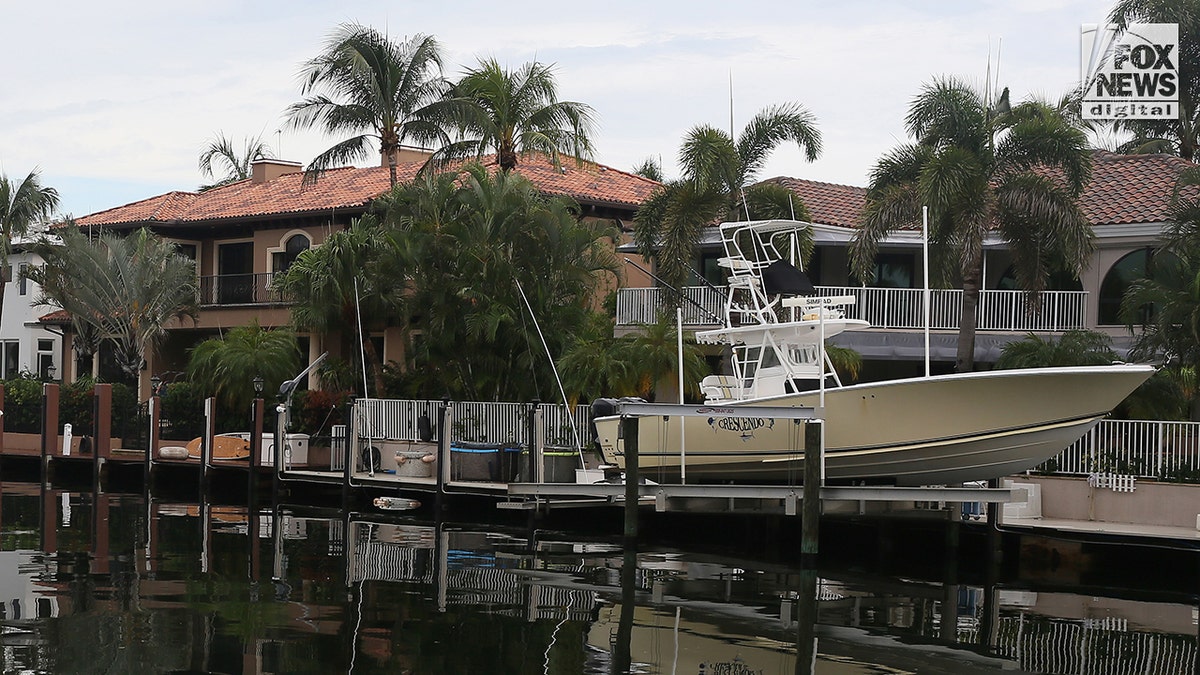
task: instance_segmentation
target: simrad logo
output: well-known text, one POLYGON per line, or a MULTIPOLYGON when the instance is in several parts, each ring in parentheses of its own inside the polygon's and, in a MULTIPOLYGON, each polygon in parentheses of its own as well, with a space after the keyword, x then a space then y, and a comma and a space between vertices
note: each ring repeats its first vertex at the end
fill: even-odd
POLYGON ((1082 56, 1081 60, 1082 80, 1085 88, 1082 100, 1082 116, 1086 119, 1178 119, 1179 57, 1177 24, 1143 23, 1130 25, 1122 34, 1115 24, 1083 24, 1081 36, 1082 56))

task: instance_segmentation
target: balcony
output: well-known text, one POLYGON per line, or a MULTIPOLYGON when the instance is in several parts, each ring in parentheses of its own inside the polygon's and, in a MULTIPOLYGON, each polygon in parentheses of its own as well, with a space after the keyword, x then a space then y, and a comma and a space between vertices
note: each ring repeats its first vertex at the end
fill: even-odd
MULTIPOLYGON (((1085 328, 1088 292, 1084 291, 1045 291, 1040 294, 1041 312, 1033 313, 1026 295, 1023 291, 981 290, 977 318, 977 330, 1013 332, 1056 332, 1085 328)), ((848 295, 856 297, 856 304, 845 308, 848 318, 865 320, 876 328, 921 330, 924 326, 922 289, 909 289, 819 286, 817 290, 820 295, 848 295)), ((673 313, 673 306, 664 304, 670 299, 660 288, 625 288, 618 292, 616 323, 620 328, 655 322, 658 311, 673 313)), ((707 287, 685 287, 682 310, 685 327, 695 328, 719 324, 724 311, 724 289, 717 290, 707 287)), ((962 291, 953 289, 931 290, 930 328, 936 330, 957 330, 961 321, 962 291)))
POLYGON ((234 274, 200 277, 200 307, 254 306, 287 304, 282 295, 270 288, 275 275, 271 273, 252 273, 248 274, 234 274))

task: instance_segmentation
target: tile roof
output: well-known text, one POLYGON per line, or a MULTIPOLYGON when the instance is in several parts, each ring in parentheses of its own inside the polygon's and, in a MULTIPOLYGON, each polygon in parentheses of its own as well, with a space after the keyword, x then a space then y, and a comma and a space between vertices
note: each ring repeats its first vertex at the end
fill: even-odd
POLYGON ((795 192, 805 204, 812 222, 845 227, 857 227, 865 202, 866 188, 836 184, 786 177, 776 177, 765 181, 779 184, 795 192))
MULTIPOLYGON (((88 215, 76 220, 80 226, 155 223, 182 224, 246 219, 277 215, 363 209, 373 199, 389 189, 389 171, 387 167, 347 168, 328 170, 315 185, 304 185, 302 172, 291 172, 262 183, 245 180, 203 192, 173 192, 88 215)), ((583 204, 635 208, 660 186, 656 181, 590 162, 580 166, 569 160, 562 162, 562 169, 555 169, 545 156, 523 157, 516 171, 536 184, 544 193, 568 196, 583 204)), ((399 181, 412 180, 422 163, 417 162, 399 164, 399 181)), ((484 158, 485 165, 495 166, 494 156, 484 158)))
POLYGON ((1159 154, 1123 155, 1105 151, 1095 151, 1093 156, 1092 177, 1080 199, 1080 206, 1091 225, 1150 223, 1164 222, 1171 219, 1171 205, 1177 178, 1183 171, 1197 165, 1177 157, 1159 154))
MULTIPOLYGON (((1196 165, 1182 158, 1159 154, 1124 155, 1096 149, 1093 153, 1092 178, 1080 196, 1080 207, 1092 225, 1159 223, 1170 220, 1171 207, 1176 181, 1181 172, 1196 165)), ((858 187, 832 184, 786 177, 776 177, 763 182, 774 182, 793 190, 804 201, 813 222, 856 228, 864 206, 866 190, 858 187)))

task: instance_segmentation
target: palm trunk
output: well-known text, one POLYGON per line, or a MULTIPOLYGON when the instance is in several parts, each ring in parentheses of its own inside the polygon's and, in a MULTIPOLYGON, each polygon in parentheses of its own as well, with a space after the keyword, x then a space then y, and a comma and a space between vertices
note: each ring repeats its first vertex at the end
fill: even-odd
POLYGON ((982 274, 982 266, 980 261, 975 261, 969 270, 965 271, 963 283, 963 304, 958 338, 956 364, 955 371, 962 373, 974 371, 974 358, 977 317, 977 312, 982 274))

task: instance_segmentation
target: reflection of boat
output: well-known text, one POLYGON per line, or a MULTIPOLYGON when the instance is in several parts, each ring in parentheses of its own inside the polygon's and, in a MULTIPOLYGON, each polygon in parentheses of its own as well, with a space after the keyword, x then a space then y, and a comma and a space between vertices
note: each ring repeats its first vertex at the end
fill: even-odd
MULTIPOLYGON (((700 383, 707 403, 715 407, 746 407, 745 417, 685 417, 686 472, 701 479, 798 480, 803 462, 803 433, 799 425, 754 415, 755 405, 824 407, 827 476, 834 480, 862 480, 909 485, 956 483, 1000 477, 1036 466, 1079 438, 1154 372, 1151 366, 1125 364, 978 372, 842 386, 822 348, 825 340, 845 331, 868 329, 867 322, 846 318, 841 308, 853 304, 854 297, 815 297, 812 285, 792 262, 798 258, 798 231, 808 225, 789 221, 725 223, 720 228, 726 254, 719 263, 731 272, 724 328, 696 333, 698 342, 726 345, 731 351, 732 374, 708 376, 700 383)), ((680 420, 653 416, 639 420, 639 465, 657 477, 680 475, 680 420)), ((606 460, 623 467, 624 447, 613 402, 603 399, 594 405, 599 445, 606 460)))

